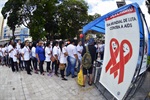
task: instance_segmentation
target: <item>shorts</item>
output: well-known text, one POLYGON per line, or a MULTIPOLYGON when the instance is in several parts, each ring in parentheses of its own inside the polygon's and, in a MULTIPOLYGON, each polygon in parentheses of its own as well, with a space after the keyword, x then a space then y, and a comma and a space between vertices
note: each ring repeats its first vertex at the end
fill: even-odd
POLYGON ((93 67, 91 67, 88 69, 83 68, 83 75, 87 75, 87 73, 90 74, 92 74, 93 70, 93 67))

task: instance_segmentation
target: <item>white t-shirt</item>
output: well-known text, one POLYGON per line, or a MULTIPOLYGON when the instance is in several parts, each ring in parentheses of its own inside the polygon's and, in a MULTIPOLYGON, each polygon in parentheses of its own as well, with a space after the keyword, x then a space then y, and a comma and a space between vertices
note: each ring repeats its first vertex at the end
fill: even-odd
POLYGON ((17 49, 15 49, 12 51, 13 61, 13 62, 17 62, 17 57, 14 55, 17 55, 17 49))
POLYGON ((89 43, 85 43, 84 46, 87 46, 88 44, 89 43))
MULTIPOLYGON (((19 50, 19 54, 23 55, 21 54, 23 54, 23 48, 19 50)), ((21 60, 23 61, 23 57, 21 56, 21 60)))
POLYGON ((59 60, 60 56, 60 48, 55 46, 53 48, 53 53, 52 51, 54 58, 55 56, 56 55, 57 55, 59 60))
POLYGON ((11 45, 8 46, 8 52, 9 52, 9 56, 10 58, 13 58, 13 52, 11 50, 13 49, 13 46, 11 45), (10 52, 11 51, 11 52, 10 52))
POLYGON ((100 52, 104 52, 104 44, 100 44, 100 48, 99 46, 100 49, 100 52))
POLYGON ((31 50, 32 54, 32 57, 36 57, 36 48, 34 47, 33 46, 31 50))
POLYGON ((6 52, 6 48, 2 48, 2 53, 4 57, 6 55, 5 50, 6 52))
POLYGON ((4 56, 2 54, 2 48, 0 48, 0 56, 4 56))
POLYGON ((24 46, 23 51, 24 57, 24 61, 28 61, 30 58, 30 50, 28 46, 26 46, 28 47, 24 46))
POLYGON ((82 59, 81 52, 82 54, 83 48, 83 46, 77 45, 77 49, 78 59, 81 60, 82 59), (79 53, 80 51, 81 53, 79 53))
POLYGON ((50 60, 52 49, 53 48, 47 47, 45 49, 45 58, 46 56, 45 61, 49 62, 50 60))
POLYGON ((98 52, 98 45, 97 44, 93 45, 96 47, 96 52, 98 52))
POLYGON ((17 43, 17 47, 16 45, 18 52, 21 48, 21 45, 17 43))
POLYGON ((64 47, 63 46, 62 51, 59 52, 61 52, 60 55, 60 60, 59 58, 60 63, 65 64, 67 63, 67 56, 66 56, 63 54, 67 52, 66 47, 64 47))
POLYGON ((77 51, 76 46, 75 46, 71 44, 70 43, 67 47, 68 56, 75 58, 74 54, 77 54, 77 51))
POLYGON ((5 55, 8 55, 8 46, 6 46, 5 49, 6 53, 5 51, 5 55))

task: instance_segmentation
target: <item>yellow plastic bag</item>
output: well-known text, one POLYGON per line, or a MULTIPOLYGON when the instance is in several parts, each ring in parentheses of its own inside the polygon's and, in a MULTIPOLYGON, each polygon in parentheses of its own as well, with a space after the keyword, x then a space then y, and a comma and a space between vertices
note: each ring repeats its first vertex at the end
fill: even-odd
POLYGON ((79 85, 83 85, 83 72, 81 68, 78 74, 78 80, 77 81, 79 85))

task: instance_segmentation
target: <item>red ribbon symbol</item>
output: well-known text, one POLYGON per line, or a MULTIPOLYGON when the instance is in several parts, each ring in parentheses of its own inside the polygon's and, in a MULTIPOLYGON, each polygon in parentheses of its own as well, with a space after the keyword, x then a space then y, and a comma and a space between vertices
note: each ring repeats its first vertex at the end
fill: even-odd
POLYGON ((114 74, 114 77, 115 79, 118 74, 118 69, 119 71, 119 77, 118 84, 122 83, 124 78, 124 68, 126 63, 128 62, 132 55, 132 47, 129 41, 127 40, 123 40, 120 45, 119 47, 119 42, 114 38, 112 38, 110 42, 110 54, 111 58, 108 63, 105 70, 106 70, 106 73, 110 68, 110 75, 113 74, 114 74), (125 50, 124 52, 124 47, 125 43, 129 48, 129 52, 125 55, 124 54, 125 50), (115 43, 117 47, 113 48, 115 49, 113 51, 112 43, 115 43), (116 61, 117 58, 119 53, 120 53, 120 55, 119 62, 116 61))

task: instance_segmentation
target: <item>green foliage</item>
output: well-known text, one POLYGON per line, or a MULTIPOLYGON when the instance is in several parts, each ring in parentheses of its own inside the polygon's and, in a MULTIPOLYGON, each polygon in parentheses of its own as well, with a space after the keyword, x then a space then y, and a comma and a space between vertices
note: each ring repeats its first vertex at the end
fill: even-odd
POLYGON ((7 24, 10 28, 12 30, 13 40, 15 38, 14 35, 14 34, 16 27, 20 25, 19 21, 20 23, 20 12, 19 12, 21 8, 22 4, 21 0, 16 0, 18 1, 14 0, 8 0, 5 4, 5 6, 3 7, 1 12, 5 20, 7 17, 7 24))
POLYGON ((33 40, 41 39, 41 38, 45 37, 48 39, 53 39, 60 38, 64 39, 69 38, 74 38, 75 36, 79 36, 78 30, 82 28, 83 26, 101 15, 97 14, 93 15, 88 15, 87 10, 88 10, 88 6, 86 2, 83 0, 60 0, 63 2, 58 2, 58 0, 8 0, 3 8, 1 14, 2 12, 3 17, 8 20, 7 25, 12 29, 13 33, 16 27, 21 25, 22 24, 30 29, 30 36, 32 36, 33 40))
POLYGON ((80 0, 64 0, 58 7, 58 12, 57 12, 58 14, 57 15, 59 16, 57 20, 58 20, 59 24, 58 24, 60 29, 61 37, 62 38, 72 38, 76 36, 77 34, 78 36, 78 30, 82 28, 82 27, 84 24, 85 26, 86 18, 88 18, 87 10, 88 8, 87 4, 82 0, 78 1, 80 0))

